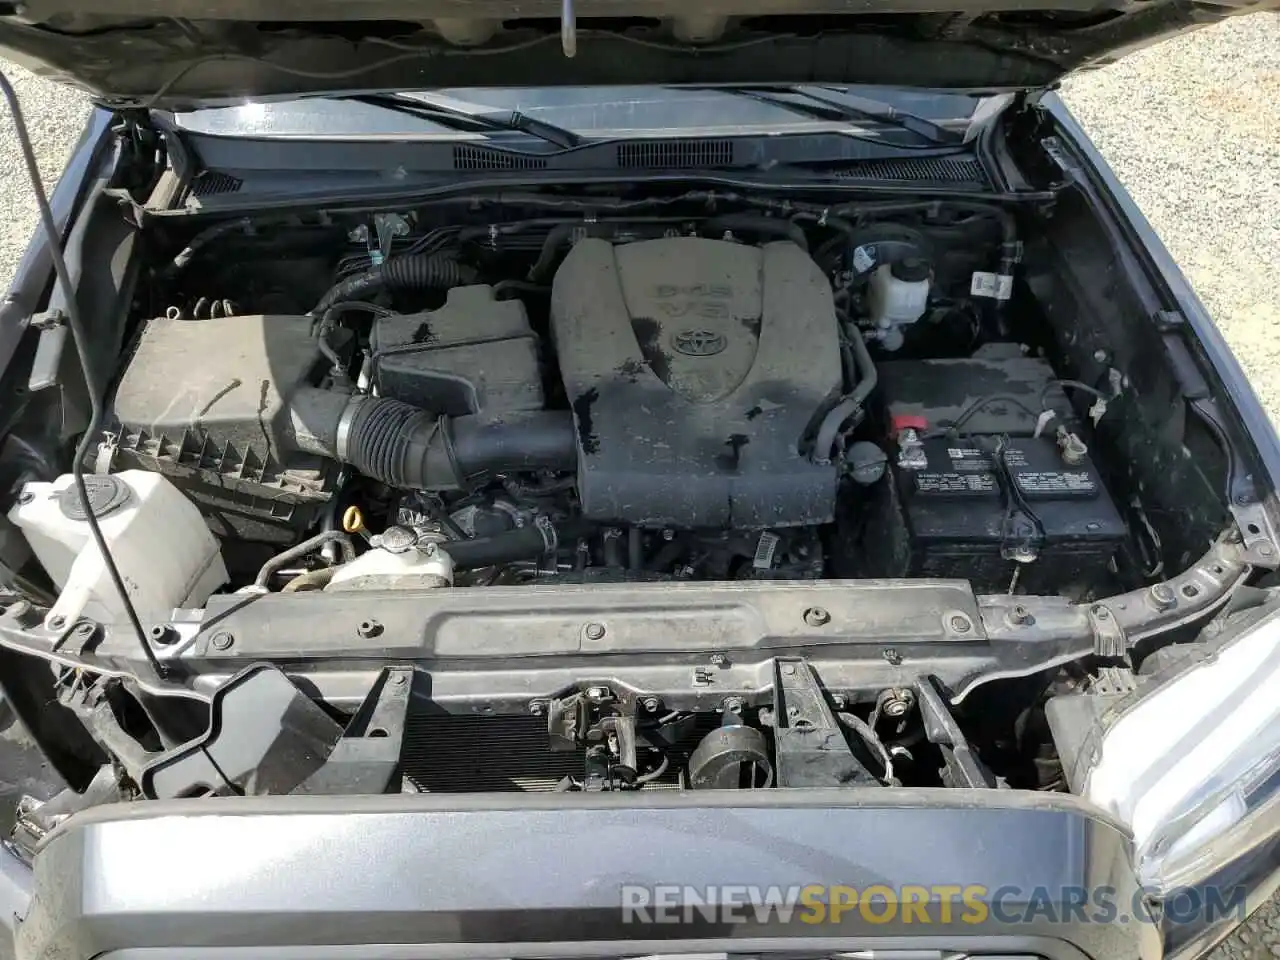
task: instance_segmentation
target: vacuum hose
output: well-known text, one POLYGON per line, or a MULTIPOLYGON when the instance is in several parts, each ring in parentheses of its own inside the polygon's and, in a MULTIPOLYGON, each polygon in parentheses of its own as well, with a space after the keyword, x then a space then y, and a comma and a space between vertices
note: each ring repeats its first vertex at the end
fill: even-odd
POLYGON ((442 254, 414 254, 389 257, 381 264, 365 272, 342 281, 331 288, 311 312, 316 315, 323 314, 331 304, 346 301, 358 301, 368 299, 371 295, 384 290, 413 290, 450 288, 470 282, 476 278, 474 270, 442 254))
POLYGON ((577 437, 569 411, 525 411, 490 418, 482 414, 442 418, 419 408, 390 398, 353 396, 312 387, 298 393, 290 406, 297 448, 347 463, 363 474, 394 487, 424 490, 463 490, 475 476, 513 470, 575 470, 577 463, 577 437))

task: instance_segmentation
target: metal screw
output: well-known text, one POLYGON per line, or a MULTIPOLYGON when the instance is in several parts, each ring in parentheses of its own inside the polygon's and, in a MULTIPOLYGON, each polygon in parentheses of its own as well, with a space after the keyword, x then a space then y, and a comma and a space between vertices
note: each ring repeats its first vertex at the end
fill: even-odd
POLYGON ((898 718, 903 716, 909 711, 913 698, 910 690, 889 690, 882 703, 882 710, 885 715, 891 718, 898 718))
POLYGON ((586 638, 593 641, 602 639, 605 635, 606 629, 603 624, 596 622, 586 624, 585 631, 586 638))
POLYGON ((228 632, 219 632, 214 635, 211 641, 212 645, 215 649, 224 651, 230 648, 234 642, 234 636, 228 632))
POLYGON ((1257 551, 1260 556, 1269 557, 1273 555, 1274 549, 1270 543, 1262 543, 1257 546, 1257 551))
POLYGON ((90 622, 82 622, 77 624, 72 633, 73 637, 81 641, 86 641, 92 638, 96 631, 96 627, 94 623, 90 622))
POLYGON ((392 676, 392 684, 395 686, 404 686, 407 680, 407 676, 403 673, 398 673, 392 676))
POLYGON ((588 700, 598 703, 608 699, 610 692, 606 687, 600 686, 590 686, 585 692, 588 700))
POLYGON ((819 627, 828 624, 831 619, 831 615, 826 609, 819 607, 812 607, 805 610, 803 617, 806 624, 810 626, 819 627))
POLYGON ((641 703, 645 710, 652 712, 657 712, 661 706, 661 701, 658 697, 650 696, 642 699, 641 703))
POLYGON ((148 634, 150 640, 153 644, 160 645, 166 645, 172 643, 177 639, 176 633, 168 624, 157 624, 150 627, 148 634))
POLYGON ((903 658, 899 651, 894 648, 886 648, 882 653, 883 658, 892 665, 899 665, 903 662, 903 658))
POLYGON ((1253 502, 1253 498, 1249 493, 1243 492, 1237 494, 1234 499, 1237 505, 1245 506, 1253 502))
POLYGON ((1100 523, 1093 521, 1089 521, 1086 525, 1086 529, 1090 531, 1095 531, 1100 529, 1100 523))
POLYGON ((357 628, 357 634, 362 638, 368 639, 378 637, 383 631, 383 627, 378 620, 367 620, 361 622, 357 628))
POLYGON ((782 671, 784 675, 793 676, 796 672, 796 667, 794 663, 787 662, 783 664, 782 671))
POLYGON ((528 705, 529 713, 534 716, 539 716, 543 715, 547 705, 544 701, 538 700, 532 700, 528 705))
POLYGON ((1100 620, 1105 620, 1110 618, 1110 613, 1109 609, 1101 605, 1096 605, 1091 609, 1095 617, 1100 620))
POLYGON ((1034 622, 1034 618, 1028 609, 1024 606, 1019 604, 1014 606, 1010 612, 1010 619, 1014 624, 1025 625, 1034 622))
POLYGON ((727 658, 725 654, 721 653, 712 653, 708 659, 710 664, 721 667, 727 664, 727 658))
POLYGON ((746 705, 742 697, 727 697, 722 701, 721 708, 724 713, 740 713, 746 705))
POLYGON ((48 625, 51 629, 58 630, 63 628, 66 624, 66 617, 62 615, 56 615, 48 620, 48 625))
POLYGON ((967 617, 961 615, 951 616, 949 623, 952 630, 957 633, 966 633, 972 631, 972 625, 967 617))
POLYGON ((793 719, 799 716, 800 712, 798 707, 793 706, 788 708, 788 717, 793 718, 793 719))
POLYGON ((1176 605, 1177 602, 1175 593, 1169 585, 1165 583, 1159 583, 1152 586, 1149 591, 1151 599, 1157 608, 1161 610, 1168 609, 1176 605))

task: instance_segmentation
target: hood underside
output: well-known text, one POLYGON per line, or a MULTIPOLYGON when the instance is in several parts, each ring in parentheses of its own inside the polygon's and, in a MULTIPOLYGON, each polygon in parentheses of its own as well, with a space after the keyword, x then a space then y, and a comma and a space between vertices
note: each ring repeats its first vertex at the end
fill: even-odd
POLYGON ((1280 0, 1204 3, 1191 0, 986 0, 979 6, 971 0, 711 0, 695 7, 670 0, 329 0, 170 0, 162 5, 144 0, 27 0, 0 6, 0 55, 52 78, 80 86, 110 105, 179 108, 243 98, 435 87, 676 83, 873 83, 982 90, 1042 87, 1079 68, 1090 66, 1164 37, 1232 15, 1280 6, 1280 0))

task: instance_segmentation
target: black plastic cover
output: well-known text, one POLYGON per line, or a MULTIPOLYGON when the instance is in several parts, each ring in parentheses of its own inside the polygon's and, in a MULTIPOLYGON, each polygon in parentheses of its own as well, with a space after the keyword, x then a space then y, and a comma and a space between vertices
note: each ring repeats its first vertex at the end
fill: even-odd
POLYGON ((583 239, 571 251, 555 276, 551 307, 557 354, 579 437, 579 487, 586 518, 683 527, 748 528, 824 523, 833 517, 837 468, 812 463, 802 451, 805 436, 841 389, 841 371, 837 327, 829 282, 803 249, 788 241, 756 247, 715 240, 675 237, 616 246, 599 239, 583 239))
POLYGON ((472 413, 541 410, 544 404, 536 339, 528 321, 523 303, 519 299, 495 300, 491 285, 470 285, 451 288, 444 304, 437 310, 414 314, 394 314, 376 319, 372 332, 373 375, 381 395, 391 397, 440 415, 459 416, 472 413))
POLYGON ((198 320, 158 317, 147 322, 117 387, 111 409, 117 466, 154 470, 169 476, 199 504, 215 534, 254 540, 289 541, 313 517, 312 505, 328 501, 334 464, 319 457, 296 451, 289 407, 300 390, 320 377, 325 364, 308 317, 250 315, 198 320))

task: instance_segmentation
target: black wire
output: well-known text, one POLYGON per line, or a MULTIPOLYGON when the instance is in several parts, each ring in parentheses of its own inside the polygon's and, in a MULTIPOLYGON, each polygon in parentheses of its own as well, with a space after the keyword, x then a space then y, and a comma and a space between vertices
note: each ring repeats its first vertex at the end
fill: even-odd
POLYGON ((1034 411, 1024 402, 1016 396, 1001 394, 991 394, 979 398, 967 407, 948 427, 949 431, 959 432, 963 425, 985 406, 996 402, 1009 404, 1018 407, 1033 418, 1039 419, 1040 411, 1034 411))
POLYGON ((83 473, 83 464, 90 446, 100 429, 103 416, 102 396, 97 386, 89 353, 89 340, 78 310, 76 293, 63 255, 61 238, 54 220, 17 96, 8 78, 0 70, 0 86, 11 111, 18 140, 36 201, 57 281, 65 297, 65 312, 79 360, 91 405, 90 421, 77 446, 72 469, 73 479, 84 508, 86 522, 144 654, 159 679, 163 679, 167 672, 151 647, 120 573, 112 557, 92 506, 83 473))

